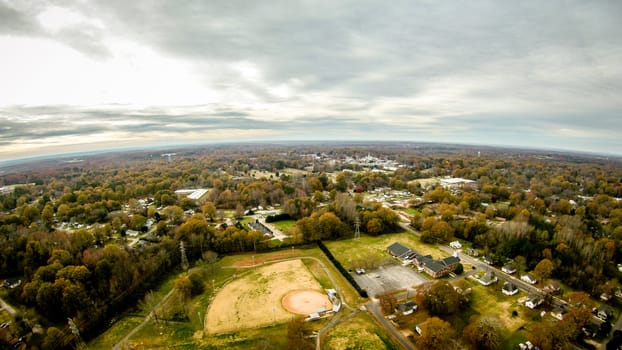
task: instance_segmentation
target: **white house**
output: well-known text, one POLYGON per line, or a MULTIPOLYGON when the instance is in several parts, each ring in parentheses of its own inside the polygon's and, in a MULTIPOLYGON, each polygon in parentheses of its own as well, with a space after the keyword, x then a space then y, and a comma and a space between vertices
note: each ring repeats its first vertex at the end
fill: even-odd
POLYGON ((458 241, 453 241, 448 245, 452 248, 455 249, 461 249, 462 247, 461 243, 458 241))
POLYGON ((498 280, 497 276, 493 273, 495 272, 487 271, 482 277, 478 278, 479 283, 480 283, 485 286, 488 286, 497 282, 498 280))
POLYGON ((525 306, 529 307, 530 309, 534 309, 541 305, 544 301, 540 296, 536 295, 531 295, 525 303, 525 306))
POLYGON ((533 276, 530 274, 526 274, 521 276, 521 280, 522 280, 532 285, 537 283, 537 279, 533 276))
POLYGON ((502 269, 503 272, 508 274, 512 274, 516 273, 517 270, 516 270, 515 266, 510 264, 507 264, 503 266, 502 269))
POLYGON ((505 282, 502 288, 503 295, 504 294, 510 296, 517 294, 519 291, 517 287, 516 286, 509 282, 505 282))

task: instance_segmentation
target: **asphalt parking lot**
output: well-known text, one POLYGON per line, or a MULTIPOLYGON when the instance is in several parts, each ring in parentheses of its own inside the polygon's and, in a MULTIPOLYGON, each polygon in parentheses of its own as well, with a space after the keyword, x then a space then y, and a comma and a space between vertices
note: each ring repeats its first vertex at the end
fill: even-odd
POLYGON ((351 274, 360 286, 367 291, 370 296, 374 296, 397 290, 402 290, 416 286, 429 281, 411 268, 398 265, 387 265, 371 270, 367 270, 365 274, 360 275, 353 272, 351 274))

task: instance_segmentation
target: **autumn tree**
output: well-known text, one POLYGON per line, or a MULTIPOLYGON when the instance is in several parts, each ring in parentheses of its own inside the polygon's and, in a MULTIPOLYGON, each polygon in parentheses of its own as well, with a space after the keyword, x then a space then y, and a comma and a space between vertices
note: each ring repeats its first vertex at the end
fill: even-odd
POLYGON ((534 270, 534 274, 542 281, 548 279, 551 275, 555 268, 553 263, 551 260, 544 258, 537 264, 534 270))
POLYGON ((431 317, 421 324, 419 326, 421 330, 421 336, 417 338, 416 345, 418 349, 439 350, 445 350, 454 348, 455 346, 454 340, 455 336, 455 331, 449 323, 437 317, 431 317))
POLYGON ((64 349, 67 345, 66 337, 65 333, 56 327, 48 327, 45 338, 43 339, 42 348, 44 350, 57 350, 64 349))
POLYGON ((443 316, 452 314, 462 309, 467 303, 466 298, 455 290, 451 284, 445 281, 440 281, 435 283, 425 292, 424 305, 431 314, 439 316, 443 316))
POLYGON ((388 315, 393 313, 397 305, 397 300, 394 294, 383 294, 378 297, 380 305, 384 314, 388 315))
POLYGON ((500 320, 496 316, 488 315, 476 315, 471 317, 469 324, 463 329, 463 337, 468 344, 475 350, 491 350, 500 349, 503 340, 502 331, 501 333, 502 327, 500 320))

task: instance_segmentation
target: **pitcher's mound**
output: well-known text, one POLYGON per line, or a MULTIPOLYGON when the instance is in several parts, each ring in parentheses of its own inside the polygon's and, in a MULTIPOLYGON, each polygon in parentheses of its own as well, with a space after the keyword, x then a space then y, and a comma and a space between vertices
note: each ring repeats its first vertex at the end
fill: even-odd
POLYGON ((282 302, 283 307, 290 312, 302 315, 308 315, 315 312, 320 308, 331 309, 332 305, 327 295, 321 293, 316 291, 303 290, 301 291, 294 291, 289 293, 283 297, 282 302))

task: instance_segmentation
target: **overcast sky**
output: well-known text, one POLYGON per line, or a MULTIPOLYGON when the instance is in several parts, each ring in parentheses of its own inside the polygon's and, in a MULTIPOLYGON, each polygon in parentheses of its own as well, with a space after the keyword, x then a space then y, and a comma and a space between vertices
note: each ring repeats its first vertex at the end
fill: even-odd
POLYGON ((622 1, 496 1, 395 1, 339 1, 131 0, 0 0, 0 160, 47 154, 110 148, 231 141, 280 140, 397 140, 520 146, 622 154, 622 1))

